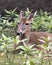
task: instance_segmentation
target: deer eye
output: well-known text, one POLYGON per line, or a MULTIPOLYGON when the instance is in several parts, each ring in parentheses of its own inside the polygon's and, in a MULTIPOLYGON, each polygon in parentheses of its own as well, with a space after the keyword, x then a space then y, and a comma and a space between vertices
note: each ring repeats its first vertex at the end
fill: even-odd
POLYGON ((20 22, 16 23, 19 24, 19 23, 20 22))
POLYGON ((27 26, 29 23, 26 23, 27 26))

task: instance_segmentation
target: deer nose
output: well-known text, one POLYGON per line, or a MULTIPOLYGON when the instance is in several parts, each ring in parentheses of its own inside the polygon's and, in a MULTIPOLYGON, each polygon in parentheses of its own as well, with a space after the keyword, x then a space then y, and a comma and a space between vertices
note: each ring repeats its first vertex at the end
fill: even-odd
POLYGON ((17 35, 21 35, 23 33, 21 32, 17 32, 17 35))

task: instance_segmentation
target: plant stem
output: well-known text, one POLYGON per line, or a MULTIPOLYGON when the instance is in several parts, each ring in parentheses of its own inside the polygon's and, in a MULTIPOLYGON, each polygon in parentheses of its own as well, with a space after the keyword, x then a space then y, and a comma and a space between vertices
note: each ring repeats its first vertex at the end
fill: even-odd
POLYGON ((48 58, 49 65, 51 65, 50 59, 48 58))
POLYGON ((41 60, 41 64, 39 65, 43 65, 43 57, 41 60))

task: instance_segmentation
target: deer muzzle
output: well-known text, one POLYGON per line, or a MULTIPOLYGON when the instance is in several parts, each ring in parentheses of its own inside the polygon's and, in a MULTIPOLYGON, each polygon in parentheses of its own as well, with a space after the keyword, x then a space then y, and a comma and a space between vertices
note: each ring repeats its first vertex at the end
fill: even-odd
POLYGON ((22 30, 18 30, 17 33, 17 35, 22 35, 22 30))

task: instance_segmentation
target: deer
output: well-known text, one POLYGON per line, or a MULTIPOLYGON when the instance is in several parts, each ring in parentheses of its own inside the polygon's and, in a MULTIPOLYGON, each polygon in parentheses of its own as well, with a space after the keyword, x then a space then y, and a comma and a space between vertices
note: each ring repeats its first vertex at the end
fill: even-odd
MULTIPOLYGON (((20 39, 20 40, 27 39, 28 39, 26 42, 26 44, 30 43, 29 44, 31 43, 36 45, 35 46, 37 49, 37 45, 40 45, 45 44, 37 39, 41 39, 41 37, 46 37, 50 36, 52 39, 52 34, 47 32, 39 32, 31 31, 31 25, 33 18, 33 16, 36 16, 36 12, 34 13, 30 13, 29 16, 24 16, 24 12, 22 11, 20 11, 20 18, 18 23, 17 30, 16 32, 20 39)), ((52 40, 48 41, 51 42, 52 40)))

